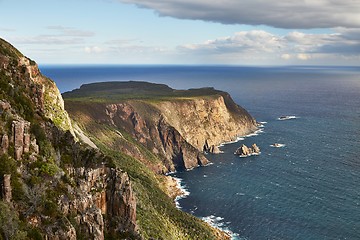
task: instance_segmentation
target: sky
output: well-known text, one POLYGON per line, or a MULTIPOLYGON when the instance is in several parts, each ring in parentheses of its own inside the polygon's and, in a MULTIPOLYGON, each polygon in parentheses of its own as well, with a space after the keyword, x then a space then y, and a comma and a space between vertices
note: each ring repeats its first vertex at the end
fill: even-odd
POLYGON ((360 0, 219 0, 215 1, 203 0, 26 0, 0 0, 0 38, 7 40, 26 55, 41 64, 186 64, 205 65, 209 64, 254 65, 337 65, 360 66, 360 0))

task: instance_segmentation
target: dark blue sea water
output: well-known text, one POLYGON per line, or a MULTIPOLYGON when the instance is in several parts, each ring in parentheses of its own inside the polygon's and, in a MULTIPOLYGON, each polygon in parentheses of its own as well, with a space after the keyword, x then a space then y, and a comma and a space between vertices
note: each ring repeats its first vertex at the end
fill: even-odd
POLYGON ((62 92, 77 88, 83 83, 102 81, 142 80, 167 84, 174 88, 189 88, 211 86, 229 92, 237 103, 243 106, 259 121, 267 122, 262 133, 222 147, 223 154, 208 156, 213 165, 175 174, 190 193, 186 198, 179 200, 182 209, 195 215, 213 222, 236 233, 238 239, 360 239, 360 67, 282 67, 272 68, 209 66, 128 66, 56 67, 42 66, 41 71, 54 80, 62 92), (244 158, 237 157, 232 153, 243 143, 249 145, 255 142, 261 149, 261 155, 244 158), (276 118, 283 115, 294 115, 296 119, 281 121, 276 118), (274 143, 286 144, 281 148, 270 147, 274 143))

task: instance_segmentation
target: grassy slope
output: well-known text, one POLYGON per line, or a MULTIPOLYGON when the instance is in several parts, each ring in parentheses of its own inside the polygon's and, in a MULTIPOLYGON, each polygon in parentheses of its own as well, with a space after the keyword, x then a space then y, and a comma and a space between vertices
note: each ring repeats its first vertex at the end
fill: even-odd
MULTIPOLYGON (((136 195, 137 203, 137 221, 142 236, 146 239, 152 238, 157 239, 215 239, 213 230, 208 227, 209 226, 196 218, 175 208, 173 200, 165 194, 161 184, 163 177, 152 172, 147 165, 137 159, 111 148, 106 144, 104 144, 103 137, 115 138, 115 132, 120 130, 99 124, 94 123, 98 128, 99 137, 92 135, 92 139, 105 154, 112 157, 116 166, 127 172, 132 182, 132 185, 136 195)), ((160 161, 157 157, 138 143, 125 133, 121 132, 125 139, 138 147, 143 154, 148 156, 149 161, 160 161)))

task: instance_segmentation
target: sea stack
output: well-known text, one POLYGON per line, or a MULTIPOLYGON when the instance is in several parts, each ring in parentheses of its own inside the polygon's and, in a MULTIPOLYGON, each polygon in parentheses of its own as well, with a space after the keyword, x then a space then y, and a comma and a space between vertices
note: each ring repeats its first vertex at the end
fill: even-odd
POLYGON ((259 155, 260 153, 260 149, 255 143, 250 147, 248 147, 244 144, 237 149, 234 153, 234 154, 239 156, 241 157, 245 157, 255 155, 259 155))

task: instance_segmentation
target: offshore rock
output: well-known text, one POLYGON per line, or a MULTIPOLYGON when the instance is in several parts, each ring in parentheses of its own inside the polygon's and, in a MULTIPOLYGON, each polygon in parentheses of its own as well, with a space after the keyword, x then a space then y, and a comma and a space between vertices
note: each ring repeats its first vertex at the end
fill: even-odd
POLYGON ((244 157, 253 155, 257 155, 260 154, 260 149, 255 143, 250 147, 248 147, 244 144, 237 149, 234 153, 236 155, 240 155, 238 156, 244 157))
POLYGON ((252 146, 253 153, 259 154, 260 152, 260 148, 254 143, 252 146))

